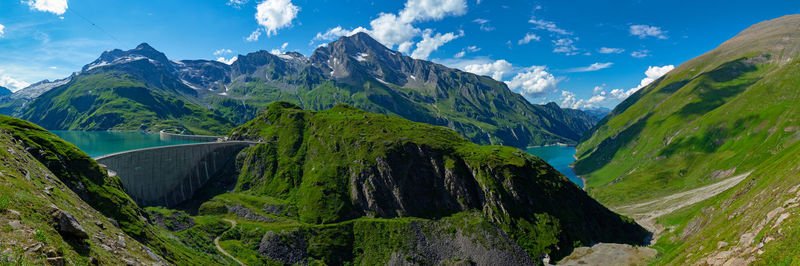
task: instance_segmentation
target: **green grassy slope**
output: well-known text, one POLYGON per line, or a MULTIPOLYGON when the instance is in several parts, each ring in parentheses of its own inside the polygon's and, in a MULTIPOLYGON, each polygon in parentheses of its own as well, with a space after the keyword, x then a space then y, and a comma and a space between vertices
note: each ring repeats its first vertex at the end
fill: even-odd
MULTIPOLYGON (((53 209, 52 204, 65 208, 78 217, 85 216, 87 220, 81 224, 91 230, 100 230, 94 221, 101 221, 107 227, 113 227, 108 219, 112 219, 119 225, 117 230, 144 244, 168 262, 182 264, 207 263, 216 260, 209 255, 198 252, 173 239, 169 234, 160 229, 149 224, 146 213, 123 191, 122 184, 118 177, 111 177, 92 159, 73 145, 66 142, 38 126, 28 122, 5 116, 0 116, 0 132, 2 136, 2 156, 0 193, 8 208, 12 208, 22 214, 23 220, 38 223, 49 221, 47 211, 53 209), (49 188, 55 196, 42 195, 49 188)), ((82 244, 71 243, 77 255, 73 254, 74 263, 84 263, 97 252, 98 256, 113 257, 113 255, 102 253, 100 243, 94 243, 89 249, 81 248, 82 244)), ((67 248, 57 243, 59 239, 51 234, 53 230, 48 230, 45 238, 53 240, 44 242, 67 248)), ((45 230, 40 223, 32 228, 45 230)), ((139 245, 139 254, 147 254, 139 245)), ((39 258, 35 255, 25 254, 29 258, 39 258)), ((2 232, 14 235, 9 229, 2 232)), ((119 260, 109 258, 109 262, 119 260)))
POLYGON ((797 75, 799 58, 796 44, 800 42, 797 26, 800 22, 800 16, 789 16, 754 26, 712 51, 685 63, 627 99, 595 127, 595 131, 577 147, 576 173, 585 177, 590 194, 602 202, 613 205, 656 197, 714 182, 720 178, 749 171, 795 140, 798 111, 797 101, 800 79, 797 75))
POLYGON ((623 102, 578 146, 575 170, 586 179, 589 193, 600 201, 612 206, 638 202, 713 183, 731 176, 752 172, 746 179, 733 188, 702 202, 658 218, 657 222, 666 228, 655 246, 661 253, 657 264, 721 263, 796 264, 797 214, 800 155, 800 92, 800 15, 791 15, 756 24, 713 50, 683 64, 623 102))
POLYGON ((98 68, 77 76, 67 84, 48 91, 30 103, 22 117, 46 128, 52 129, 75 130, 153 130, 183 128, 194 134, 224 134, 232 128, 233 124, 220 116, 166 88, 154 89, 144 81, 138 79, 134 76, 120 71, 98 68))
POLYGON ((259 117, 234 130, 230 138, 261 140, 265 142, 243 151, 239 159, 241 170, 235 192, 282 200, 295 208, 298 223, 314 225, 338 224, 362 217, 390 218, 407 217, 438 219, 467 211, 480 211, 481 217, 502 229, 534 258, 546 253, 557 258, 566 255, 574 245, 607 242, 639 243, 646 234, 637 224, 604 208, 543 161, 515 148, 500 146, 481 146, 473 144, 453 131, 446 128, 411 122, 397 117, 370 113, 343 104, 320 112, 305 111, 287 102, 274 103, 259 117))

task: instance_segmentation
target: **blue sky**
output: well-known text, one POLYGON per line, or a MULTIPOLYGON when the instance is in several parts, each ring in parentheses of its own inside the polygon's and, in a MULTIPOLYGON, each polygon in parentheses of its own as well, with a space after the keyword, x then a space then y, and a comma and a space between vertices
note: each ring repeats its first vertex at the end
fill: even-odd
POLYGON ((142 42, 147 42, 173 59, 217 59, 232 60, 237 55, 259 50, 294 51, 310 56, 315 48, 340 36, 364 30, 388 46, 412 56, 500 79, 534 103, 554 101, 563 106, 579 108, 612 107, 637 88, 683 62, 710 50, 752 24, 784 15, 800 13, 800 1, 741 1, 501 1, 481 0, 334 1, 294 0, 208 0, 202 1, 152 0, 2 0, 0 7, 0 85, 16 89, 39 80, 63 78, 98 57, 103 51, 116 48, 130 49, 142 42))

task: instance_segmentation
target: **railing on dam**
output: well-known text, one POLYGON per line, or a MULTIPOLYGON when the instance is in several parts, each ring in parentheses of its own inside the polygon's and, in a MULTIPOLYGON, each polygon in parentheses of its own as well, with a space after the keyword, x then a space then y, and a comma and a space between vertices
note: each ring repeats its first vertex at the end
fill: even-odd
POLYGON ((231 167, 236 155, 243 149, 256 143, 252 142, 231 141, 229 142, 222 142, 176 145, 135 150, 106 155, 95 159, 99 163, 106 166, 108 170, 119 176, 127 193, 139 204, 143 206, 157 206, 172 207, 192 198, 195 192, 226 167, 231 167))

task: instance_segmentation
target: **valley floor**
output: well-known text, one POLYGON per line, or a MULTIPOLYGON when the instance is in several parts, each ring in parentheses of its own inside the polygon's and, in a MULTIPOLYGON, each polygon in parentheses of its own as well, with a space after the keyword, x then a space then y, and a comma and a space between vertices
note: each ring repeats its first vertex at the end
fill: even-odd
POLYGON ((751 172, 731 177, 719 182, 702 187, 670 195, 660 198, 640 203, 633 204, 615 207, 609 207, 614 211, 632 218, 638 223, 655 234, 652 241, 656 241, 658 235, 663 229, 660 225, 656 224, 655 219, 687 206, 694 204, 712 197, 736 185, 749 176, 751 172))

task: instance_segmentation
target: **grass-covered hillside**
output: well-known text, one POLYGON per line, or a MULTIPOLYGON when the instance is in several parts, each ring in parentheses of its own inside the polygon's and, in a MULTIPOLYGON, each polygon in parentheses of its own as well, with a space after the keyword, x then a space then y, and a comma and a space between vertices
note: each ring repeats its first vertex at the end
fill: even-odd
POLYGON ((225 259, 219 255, 201 252, 176 239, 165 230, 152 225, 146 212, 135 204, 124 192, 119 178, 111 176, 87 155, 74 146, 32 123, 5 116, 0 116, 0 226, 0 262, 15 264, 25 264, 66 263, 71 265, 102 264, 140 264, 169 263, 187 265, 207 264, 225 259))
MULTIPOLYGON (((199 104, 192 101, 192 97, 185 96, 180 89, 185 87, 190 93, 192 90, 177 81, 164 77, 159 82, 144 80, 142 75, 131 74, 127 71, 97 68, 80 74, 64 85, 54 88, 27 104, 21 117, 49 129, 76 130, 144 130, 157 131, 163 129, 186 129, 188 133, 211 135, 228 133, 234 126, 232 123, 199 104)), ((143 62, 131 67, 144 72, 153 66, 143 62)))
POLYGON ((794 197, 800 180, 798 173, 798 141, 800 137, 800 55, 800 15, 791 15, 756 24, 711 51, 685 63, 636 93, 613 110, 578 147, 575 171, 585 177, 589 193, 601 202, 614 206, 637 203, 718 182, 744 174, 751 174, 735 187, 700 203, 674 212, 657 219, 667 229, 656 245, 663 253, 661 262, 679 264, 694 262, 722 263, 735 258, 769 264, 790 262, 797 233, 791 226, 796 224, 794 197))
POLYGON ((583 191, 543 161, 515 148, 500 146, 481 146, 474 144, 447 128, 412 122, 401 118, 367 112, 344 105, 317 112, 304 110, 290 103, 276 102, 258 117, 233 131, 230 138, 260 140, 261 144, 244 150, 237 160, 240 173, 233 193, 220 195, 200 206, 199 213, 238 219, 240 228, 223 236, 223 240, 244 259, 295 262, 287 257, 315 260, 336 264, 346 261, 368 264, 403 261, 435 264, 453 260, 480 260, 490 264, 492 258, 514 258, 521 256, 529 259, 509 261, 519 263, 540 258, 544 254, 559 258, 569 253, 574 246, 603 242, 641 243, 648 233, 627 218, 613 213, 587 196, 583 191), (274 250, 287 245, 299 255, 293 257, 274 250), (449 247, 448 242, 461 243, 459 247, 449 247), (426 241, 439 244, 425 246, 426 241))

